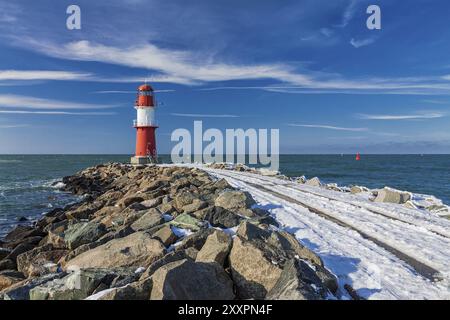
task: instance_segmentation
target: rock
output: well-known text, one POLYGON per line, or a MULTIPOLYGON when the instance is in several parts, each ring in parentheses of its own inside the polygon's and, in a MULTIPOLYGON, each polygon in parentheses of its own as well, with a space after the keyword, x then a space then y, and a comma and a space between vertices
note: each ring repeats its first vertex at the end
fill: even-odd
POLYGON ((157 270, 164 265, 173 262, 185 259, 189 259, 190 258, 186 251, 187 250, 181 250, 179 251, 172 251, 166 254, 165 256, 158 260, 152 263, 144 272, 140 277, 140 280, 144 280, 150 277, 157 270))
POLYGON ((155 199, 146 200, 139 203, 148 209, 153 208, 161 204, 162 202, 162 197, 159 197, 155 199))
POLYGON ((177 209, 181 211, 183 207, 192 203, 197 197, 191 192, 183 190, 183 191, 177 193, 174 197, 174 204, 177 209))
POLYGON ((90 201, 82 204, 77 208, 73 210, 66 212, 66 217, 69 219, 78 220, 89 219, 90 216, 103 207, 104 203, 100 201, 96 201, 92 202, 90 201))
POLYGON ((11 270, 16 269, 16 264, 13 260, 9 259, 4 259, 0 261, 0 271, 5 270, 11 270))
POLYGON ((361 187, 357 186, 352 186, 350 190, 351 193, 353 194, 357 194, 362 192, 365 190, 361 187))
POLYGON ((207 202, 203 201, 199 199, 194 199, 194 201, 190 204, 186 205, 181 208, 183 212, 189 214, 197 211, 204 208, 208 206, 207 202))
POLYGON ((11 251, 10 249, 2 248, 0 246, 0 261, 7 257, 10 253, 11 251))
POLYGON ((243 240, 240 236, 236 236, 233 241, 233 245, 229 257, 232 277, 237 289, 237 292, 240 299, 264 299, 267 293, 274 287, 281 275, 282 269, 276 262, 272 261, 270 256, 263 248, 259 248, 255 243, 243 240))
POLYGON ((184 214, 179 215, 173 220, 169 222, 169 224, 180 228, 187 229, 191 230, 195 232, 200 230, 200 228, 204 226, 204 223, 203 223, 199 220, 187 214, 182 213, 184 214))
POLYGON ((261 239, 265 241, 265 240, 269 238, 271 233, 268 231, 260 228, 254 224, 251 223, 247 221, 243 221, 239 226, 239 227, 236 232, 237 235, 248 241, 256 239, 261 239))
POLYGON ((206 241, 207 237, 211 234, 213 233, 214 229, 210 228, 203 228, 199 231, 194 233, 188 236, 184 239, 182 241, 179 245, 176 246, 175 251, 180 251, 185 250, 189 248, 194 248, 197 250, 201 250, 202 247, 206 241))
POLYGON ((92 222, 83 222, 72 225, 68 228, 64 235, 64 240, 68 248, 72 250, 84 244, 90 243, 95 241, 108 232, 104 224, 92 222))
POLYGON ((46 235, 42 230, 33 228, 28 226, 19 225, 7 234, 4 239, 7 243, 22 241, 24 239, 32 237, 43 237, 46 235))
POLYGON ((99 300, 149 300, 152 287, 152 279, 144 279, 127 285, 122 287, 117 288, 113 288, 113 289, 100 296, 99 300))
POLYGON ((216 263, 196 263, 187 259, 185 259, 164 265, 155 272, 151 277, 153 284, 150 299, 155 300, 229 300, 234 299, 233 288, 233 283, 220 265, 216 263))
POLYGON ((243 218, 239 216, 228 210, 221 207, 214 207, 214 210, 209 211, 203 219, 209 221, 212 226, 222 228, 231 228, 236 226, 240 223, 243 218))
POLYGON ((154 233, 153 234, 153 238, 160 240, 163 244, 167 247, 176 242, 177 238, 177 237, 173 232, 170 226, 171 225, 166 225, 154 233))
POLYGON ((232 242, 231 236, 227 234, 221 230, 215 230, 212 234, 208 236, 206 241, 202 248, 198 253, 196 258, 196 262, 203 262, 207 263, 212 262, 217 262, 218 264, 223 266, 226 259, 229 253, 231 248, 232 242))
MULTIPOLYGON (((268 293, 266 297, 267 300, 318 300, 322 298, 318 292, 321 285, 320 279, 316 279, 315 283, 308 283, 301 278, 304 277, 305 269, 310 268, 304 263, 293 259, 289 261, 283 270, 277 282, 268 293)), ((310 270, 308 274, 314 276, 314 272, 310 270)))
POLYGON ((215 206, 220 207, 233 212, 239 213, 244 210, 248 210, 251 206, 255 204, 255 202, 251 196, 248 192, 236 191, 225 191, 218 196, 215 201, 215 206))
POLYGON ((170 203, 164 203, 157 207, 160 211, 161 213, 166 214, 171 214, 176 211, 175 207, 170 203))
POLYGON ((67 263, 67 268, 73 267, 86 268, 105 268, 130 266, 139 267, 146 267, 164 255, 165 249, 161 242, 151 238, 151 236, 142 232, 137 232, 123 238, 112 240, 102 245, 78 255, 67 263))
POLYGON ((307 185, 311 186, 320 187, 322 184, 319 178, 318 177, 314 177, 314 178, 309 179, 304 183, 307 185))
POLYGON ((25 217, 21 216, 22 217, 18 217, 17 220, 19 222, 25 222, 29 220, 25 217))
POLYGON ((57 267, 57 263, 62 257, 69 252, 66 250, 52 250, 50 245, 43 247, 38 247, 34 249, 21 254, 17 258, 17 269, 28 277, 33 277, 56 272, 57 267))
POLYGON ((1 292, 3 296, 4 300, 30 300, 30 290, 49 281, 63 277, 67 274, 63 273, 56 273, 47 275, 37 278, 32 278, 21 281, 14 284, 1 292))
POLYGON ((50 281, 35 287, 30 290, 30 300, 80 300, 85 298, 92 294, 93 291, 103 283, 108 287, 113 279, 119 275, 114 270, 94 269, 85 269, 83 270, 78 270, 71 273, 63 278, 50 281))
POLYGON ((272 170, 265 168, 262 168, 258 169, 259 173, 264 176, 273 176, 271 177, 279 175, 281 173, 278 171, 272 170))
POLYGON ((15 261, 19 255, 30 250, 32 250, 35 246, 35 244, 23 243, 15 247, 11 252, 6 258, 7 259, 9 259, 15 261))
POLYGON ((0 271, 0 291, 1 291, 11 286, 16 283, 21 282, 24 278, 24 277, 22 273, 14 270, 3 270, 5 271, 0 271))
POLYGON ((405 203, 409 200, 411 199, 411 195, 408 193, 395 190, 387 188, 385 188, 378 191, 377 195, 373 202, 393 203, 397 204, 401 204, 405 203))
POLYGON ((145 200, 142 197, 138 196, 127 196, 129 197, 125 197, 118 201, 116 205, 117 206, 121 208, 125 208, 132 204, 137 202, 139 203, 145 200))
POLYGON ((144 215, 133 223, 131 224, 131 228, 136 231, 139 231, 146 230, 161 224, 165 222, 165 221, 161 213, 158 209, 154 208, 152 208, 147 211, 144 215))
POLYGON ((296 183, 301 184, 305 184, 305 183, 307 180, 305 176, 300 176, 302 177, 298 177, 295 181, 296 183))

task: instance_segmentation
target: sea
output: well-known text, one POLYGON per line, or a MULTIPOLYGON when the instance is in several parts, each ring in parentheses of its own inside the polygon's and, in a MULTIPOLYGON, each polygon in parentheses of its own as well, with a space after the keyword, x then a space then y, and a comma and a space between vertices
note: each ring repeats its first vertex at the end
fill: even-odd
MULTIPOLYGON (((318 176, 324 183, 336 183, 341 186, 358 185, 373 188, 380 188, 387 186, 416 193, 434 195, 448 205, 450 204, 450 155, 361 155, 361 161, 355 161, 355 155, 280 155, 280 172, 288 176, 295 177, 304 175, 308 178, 318 176)), ((69 193, 60 191, 61 179, 65 176, 71 175, 87 167, 109 162, 129 162, 129 155, 0 155, 0 239, 17 224, 28 224, 54 208, 61 207, 81 199, 69 193)), ((170 155, 160 155, 160 162, 170 163, 170 155)))

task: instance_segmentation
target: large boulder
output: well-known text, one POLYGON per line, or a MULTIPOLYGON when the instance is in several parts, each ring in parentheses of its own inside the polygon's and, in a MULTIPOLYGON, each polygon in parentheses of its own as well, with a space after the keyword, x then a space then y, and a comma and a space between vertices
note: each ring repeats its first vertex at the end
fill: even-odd
POLYGON ((241 222, 243 218, 231 211, 220 207, 215 207, 211 210, 207 211, 204 217, 204 220, 207 220, 212 226, 222 228, 231 228, 237 226, 241 222))
POLYGON ((165 225, 157 231, 152 235, 154 238, 159 240, 167 247, 176 242, 177 238, 177 237, 170 227, 170 225, 165 225))
POLYGON ((68 253, 68 251, 59 249, 54 250, 51 246, 47 245, 42 247, 37 247, 18 256, 17 259, 17 269, 28 277, 33 277, 55 272, 57 268, 57 262, 64 256, 68 253))
POLYGON ((305 181, 305 184, 311 186, 320 187, 322 184, 319 178, 318 177, 314 177, 314 178, 309 179, 305 181))
POLYGON ((5 289, 1 292, 4 300, 30 300, 30 290, 49 281, 63 277, 67 274, 63 273, 53 273, 55 274, 50 274, 37 278, 30 278, 16 283, 9 287, 5 289))
POLYGON ((153 208, 151 209, 150 209, 143 215, 133 223, 131 224, 131 228, 136 231, 138 231, 147 230, 152 228, 165 222, 165 221, 161 213, 158 209, 154 208, 153 208))
POLYGON ((3 270, 5 271, 0 271, 0 291, 11 286, 16 283, 21 282, 24 278, 24 277, 22 273, 14 270, 3 270))
POLYGON ((226 259, 229 253, 231 248, 232 242, 231 236, 227 234, 221 230, 215 230, 212 234, 208 236, 206 241, 202 248, 198 253, 196 258, 196 262, 203 262, 207 263, 212 262, 216 262, 223 266, 226 259))
POLYGON ((319 300, 323 298, 319 293, 322 284, 319 278, 314 273, 306 263, 292 258, 285 266, 277 282, 268 293, 266 297, 267 300, 319 300))
POLYGON ((247 212, 248 208, 256 203, 252 197, 248 192, 236 191, 225 191, 218 196, 215 201, 215 206, 220 207, 233 212, 240 213, 247 212))
POLYGON ((72 250, 84 244, 90 243, 95 241, 108 232, 104 224, 92 222, 82 222, 70 226, 66 231, 64 235, 64 240, 68 248, 72 250))
POLYGON ((102 245, 78 255, 67 263, 67 268, 73 267, 86 268, 105 268, 130 266, 141 267, 146 267, 164 255, 165 248, 160 241, 152 238, 149 234, 142 232, 137 232, 123 238, 112 240, 102 245))
POLYGON ((232 277, 237 289, 239 298, 244 299, 264 299, 266 295, 276 284, 282 272, 282 268, 277 262, 272 259, 270 250, 265 250, 264 246, 258 246, 258 244, 252 241, 245 241, 240 236, 236 236, 233 241, 233 245, 229 257, 232 277))
POLYGON ((30 290, 30 300, 78 300, 86 298, 94 292, 98 287, 109 287, 111 284, 113 279, 122 275, 127 271, 120 271, 101 269, 82 269, 71 273, 63 278, 50 281, 38 286, 37 286, 30 290))
POLYGON ((234 299, 233 288, 232 282, 226 273, 220 265, 216 263, 196 263, 188 259, 185 259, 164 265, 151 276, 153 284, 150 298, 154 300, 229 300, 234 299))
POLYGON ((394 203, 395 204, 403 204, 410 200, 411 199, 411 195, 409 193, 391 189, 389 188, 383 188, 385 189, 378 190, 376 198, 375 197, 374 202, 394 203))
POLYGON ((188 229, 195 232, 200 230, 204 225, 204 223, 194 217, 184 213, 182 214, 177 216, 174 220, 170 221, 170 225, 172 225, 176 227, 184 229, 188 229))

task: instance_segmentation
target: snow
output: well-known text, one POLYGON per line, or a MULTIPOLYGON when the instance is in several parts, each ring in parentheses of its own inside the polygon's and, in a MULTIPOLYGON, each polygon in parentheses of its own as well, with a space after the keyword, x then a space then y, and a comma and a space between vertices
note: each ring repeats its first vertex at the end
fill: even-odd
POLYGON ((300 242, 320 256, 324 262, 326 268, 337 276, 339 284, 339 299, 347 299, 351 298, 344 288, 345 283, 349 285, 362 297, 368 299, 450 299, 450 254, 450 222, 426 211, 392 204, 368 202, 368 193, 353 194, 328 190, 323 188, 304 185, 287 180, 245 172, 238 172, 208 168, 204 166, 195 165, 218 178, 224 178, 234 187, 250 192, 260 207, 266 208, 285 230, 295 235, 300 242), (419 274, 409 262, 405 261, 376 241, 378 241, 439 272, 440 281, 432 281, 419 274), (331 219, 318 215, 300 204, 306 205, 326 214, 331 219), (339 220, 345 224, 335 223, 339 220))

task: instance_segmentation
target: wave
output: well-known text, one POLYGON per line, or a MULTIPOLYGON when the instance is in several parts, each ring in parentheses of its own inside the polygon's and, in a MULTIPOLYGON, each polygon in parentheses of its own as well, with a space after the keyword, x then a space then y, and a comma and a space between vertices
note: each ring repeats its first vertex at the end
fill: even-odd
POLYGON ((4 159, 0 159, 0 163, 21 163, 24 161, 22 160, 17 160, 13 159, 9 160, 8 158, 8 160, 4 159))

